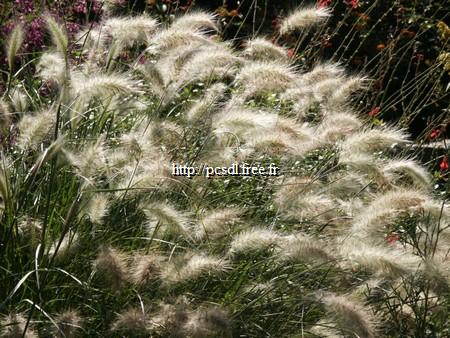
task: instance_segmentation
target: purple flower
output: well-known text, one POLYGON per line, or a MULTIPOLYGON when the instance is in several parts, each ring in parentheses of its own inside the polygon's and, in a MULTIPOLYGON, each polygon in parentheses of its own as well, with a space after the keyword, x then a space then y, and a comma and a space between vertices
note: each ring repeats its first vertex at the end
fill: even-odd
POLYGON ((67 22, 66 24, 66 28, 69 34, 73 35, 77 33, 80 29, 80 25, 74 22, 67 22))
POLYGON ((80 14, 81 13, 85 14, 87 11, 87 9, 86 0, 76 0, 76 1, 73 8, 73 12, 80 14))
POLYGON ((28 27, 26 35, 25 43, 24 45, 25 49, 29 51, 37 49, 42 48, 44 44, 44 35, 45 21, 39 17, 33 20, 32 20, 28 27))
POLYGON ((102 7, 102 5, 101 1, 95 0, 91 0, 91 8, 94 13, 99 13, 101 11, 102 7))
POLYGON ((32 12, 34 8, 33 4, 33 0, 15 0, 15 3, 19 12, 26 14, 30 13, 32 12))

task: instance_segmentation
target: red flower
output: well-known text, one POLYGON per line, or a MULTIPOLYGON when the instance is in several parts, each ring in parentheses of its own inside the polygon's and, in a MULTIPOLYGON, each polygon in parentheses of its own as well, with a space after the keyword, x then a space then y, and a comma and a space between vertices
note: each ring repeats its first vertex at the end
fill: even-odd
POLYGON ((413 60, 422 61, 425 59, 425 55, 422 53, 415 53, 413 56, 413 60))
POLYGON ((322 42, 322 47, 325 48, 331 48, 333 45, 331 41, 327 38, 325 39, 323 39, 322 42))
POLYGON ((325 8, 330 6, 332 2, 332 0, 319 0, 317 3, 317 8, 325 8))
POLYGON ((392 233, 388 235, 386 239, 387 242, 392 245, 396 243, 400 238, 400 235, 399 235, 395 233, 392 233))
POLYGON ((440 170, 443 171, 448 170, 449 168, 448 156, 444 156, 442 160, 439 165, 440 170))
POLYGON ((368 114, 370 117, 374 117, 378 115, 381 109, 379 106, 377 106, 373 108, 368 114))
POLYGON ((355 9, 359 7, 359 0, 351 0, 344 2, 350 7, 353 9, 355 9))
POLYGON ((233 11, 232 9, 229 13, 229 15, 233 17, 237 17, 239 16, 239 12, 235 9, 233 11))
POLYGON ((441 129, 434 129, 430 134, 430 139, 434 139, 440 136, 441 132, 441 129))

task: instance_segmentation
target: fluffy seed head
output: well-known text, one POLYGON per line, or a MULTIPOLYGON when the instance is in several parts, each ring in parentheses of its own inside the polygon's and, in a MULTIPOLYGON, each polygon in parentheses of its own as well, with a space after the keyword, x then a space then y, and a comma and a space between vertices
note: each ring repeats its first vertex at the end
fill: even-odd
POLYGON ((191 222, 187 214, 176 210, 171 204, 155 202, 146 205, 143 209, 148 221, 148 230, 150 234, 161 231, 165 234, 170 235, 183 235, 188 236, 191 222))
POLYGON ((374 323, 375 321, 374 317, 370 314, 369 310, 357 302, 345 296, 333 294, 330 293, 325 295, 321 300, 330 314, 334 317, 339 328, 340 328, 346 332, 351 333, 359 337, 373 338, 376 337, 376 332, 374 323))
POLYGON ((266 39, 262 38, 256 38, 246 42, 246 47, 242 54, 254 60, 265 61, 271 61, 280 60, 287 61, 287 51, 282 47, 278 46, 274 44, 270 41, 266 39))
POLYGON ((324 8, 318 8, 312 7, 310 8, 300 8, 295 11, 283 20, 280 25, 279 30, 281 35, 287 34, 296 30, 304 29, 322 23, 330 16, 330 12, 324 8))
POLYGON ((17 313, 12 313, 8 315, 1 318, 0 325, 3 328, 1 332, 1 337, 10 338, 38 338, 37 334, 31 325, 28 326, 25 335, 24 333, 27 321, 27 318, 23 314, 17 313))
POLYGON ((194 254, 185 261, 182 266, 177 272, 177 274, 172 276, 171 279, 167 272, 165 273, 167 282, 176 282, 183 282, 193 280, 205 274, 209 275, 213 275, 220 274, 227 271, 230 267, 230 263, 227 259, 210 256, 203 254, 194 254))
POLYGON ((280 235, 272 231, 267 229, 257 228, 252 228, 234 236, 230 249, 230 254, 245 254, 249 252, 261 251, 269 248, 277 244, 280 238, 280 235))
POLYGON ((56 121, 56 114, 52 109, 47 109, 41 111, 34 115, 28 115, 23 117, 20 121, 18 126, 20 133, 17 141, 17 145, 21 150, 25 150, 29 148, 37 148, 44 140, 48 136, 52 130, 56 121))
POLYGON ((68 310, 61 313, 56 316, 55 321, 59 329, 54 331, 53 333, 55 337, 61 337, 72 338, 79 337, 80 332, 81 328, 82 320, 80 316, 76 310, 68 310))
POLYGON ((109 247, 103 247, 98 254, 96 259, 94 262, 94 266, 96 270, 99 274, 103 284, 107 285, 113 290, 117 291, 121 288, 127 279, 126 256, 113 248, 109 247))
POLYGON ((40 78, 45 81, 53 81, 60 85, 65 81, 66 71, 66 63, 62 54, 58 52, 49 52, 43 54, 40 59, 37 65, 37 73, 40 78))
POLYGON ((61 25, 57 23, 53 17, 47 15, 46 19, 47 27, 50 33, 52 40, 52 41, 56 47, 57 51, 63 54, 64 56, 67 51, 68 43, 68 39, 67 34, 65 30, 61 25))
POLYGON ((201 239, 205 239, 214 240, 222 237, 228 234, 235 223, 238 222, 239 218, 240 211, 236 209, 230 208, 225 209, 213 210, 206 213, 202 217, 198 226, 196 230, 196 238, 201 239))
POLYGON ((164 261, 162 257, 155 255, 140 255, 135 257, 133 266, 134 266, 131 272, 131 281, 139 287, 143 287, 147 285, 150 285, 158 280, 161 276, 162 265, 164 261))
POLYGON ((17 54, 23 43, 24 39, 24 33, 22 25, 19 24, 14 27, 8 39, 6 47, 7 51, 7 55, 8 65, 11 72, 13 68, 17 54))
POLYGON ((146 337, 149 333, 148 331, 149 319, 146 315, 141 308, 131 308, 123 312, 118 315, 116 320, 112 325, 111 330, 114 332, 120 332, 120 333, 132 336, 140 336, 145 335, 146 337))
POLYGON ((236 84, 243 87, 243 96, 248 97, 265 93, 276 93, 285 90, 295 78, 295 74, 292 67, 276 62, 250 62, 244 66, 236 76, 235 81, 236 84))
POLYGON ((225 311, 219 308, 210 307, 212 308, 202 308, 190 313, 186 322, 183 326, 183 329, 187 332, 189 337, 196 338, 225 337, 229 337, 231 333, 231 324, 225 311))
POLYGON ((198 30, 202 28, 211 29, 217 32, 218 28, 216 23, 217 19, 216 15, 199 11, 195 11, 186 14, 179 17, 173 22, 171 27, 178 30, 183 30, 194 31, 198 30))

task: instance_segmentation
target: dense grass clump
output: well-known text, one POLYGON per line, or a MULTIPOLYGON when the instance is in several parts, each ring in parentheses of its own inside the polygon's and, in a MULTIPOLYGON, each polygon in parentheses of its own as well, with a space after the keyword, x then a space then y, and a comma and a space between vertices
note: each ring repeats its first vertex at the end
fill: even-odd
MULTIPOLYGON (((8 136, 1 148, 0 171, 1 221, 0 267, 1 335, 8 337, 80 337, 355 337, 444 336, 448 334, 449 281, 448 260, 450 208, 431 193, 432 179, 426 170, 412 159, 398 154, 412 145, 404 131, 392 126, 370 127, 349 104, 353 93, 366 88, 368 78, 348 74, 340 64, 319 62, 309 71, 300 71, 285 49, 262 38, 254 38, 240 51, 218 38, 216 16, 194 11, 166 25, 147 15, 105 18, 99 26, 86 28, 72 47, 63 28, 53 18, 46 21, 54 45, 39 58, 36 75, 40 85, 52 89, 43 96, 10 66, 8 87, 2 98, 0 115, 8 136), (277 176, 189 177, 173 175, 173 165, 225 167, 236 163, 279 167, 277 176)), ((311 7, 299 9, 280 24, 282 32, 304 32, 326 22, 328 11, 311 7)), ((13 60, 21 42, 20 26, 11 36, 7 56, 13 60)))

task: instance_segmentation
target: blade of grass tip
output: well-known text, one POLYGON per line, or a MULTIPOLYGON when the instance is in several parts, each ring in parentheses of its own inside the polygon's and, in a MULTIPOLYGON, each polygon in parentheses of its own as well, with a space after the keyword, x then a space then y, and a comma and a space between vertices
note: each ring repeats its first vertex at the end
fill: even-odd
POLYGON ((22 300, 30 304, 41 312, 56 328, 62 335, 64 338, 65 336, 65 335, 63 331, 60 328, 52 317, 42 308, 37 304, 29 299, 22 300))
POLYGON ((80 285, 83 286, 84 286, 83 282, 76 277, 72 274, 60 268, 55 268, 55 270, 61 272, 71 278, 80 285))
POLYGON ((32 271, 27 272, 19 281, 14 288, 10 293, 0 305, 0 310, 5 306, 7 302, 11 299, 22 285, 28 278, 28 277, 34 273, 34 270, 30 270, 32 271))
POLYGON ((37 288, 39 296, 39 299, 43 300, 42 299, 40 283, 39 274, 39 259, 41 246, 41 242, 37 247, 35 253, 35 260, 34 258, 35 268, 36 278, 37 288))

